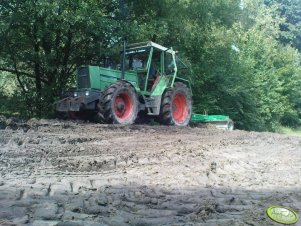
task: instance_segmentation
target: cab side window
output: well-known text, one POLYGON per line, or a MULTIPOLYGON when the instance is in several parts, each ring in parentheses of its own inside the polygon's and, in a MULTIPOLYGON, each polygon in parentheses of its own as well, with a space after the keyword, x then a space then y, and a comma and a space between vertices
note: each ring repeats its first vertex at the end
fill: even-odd
POLYGON ((175 66, 174 63, 173 58, 171 53, 165 52, 165 58, 164 56, 165 64, 165 71, 166 75, 169 75, 173 73, 174 71, 175 66))

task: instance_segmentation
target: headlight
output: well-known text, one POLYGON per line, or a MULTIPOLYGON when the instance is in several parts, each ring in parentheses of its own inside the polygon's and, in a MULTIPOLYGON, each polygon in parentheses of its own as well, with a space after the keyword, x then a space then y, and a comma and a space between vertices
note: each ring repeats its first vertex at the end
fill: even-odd
POLYGON ((78 95, 75 91, 74 96, 75 97, 79 96, 78 95))
POLYGON ((86 91, 85 94, 87 96, 89 96, 89 91, 86 91))

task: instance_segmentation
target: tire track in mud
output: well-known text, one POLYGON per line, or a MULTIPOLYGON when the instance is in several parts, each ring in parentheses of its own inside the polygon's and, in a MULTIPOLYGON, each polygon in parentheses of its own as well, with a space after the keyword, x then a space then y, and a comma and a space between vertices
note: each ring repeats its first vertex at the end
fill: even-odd
POLYGON ((0 132, 0 220, 22 225, 175 225, 277 225, 266 217, 265 210, 270 204, 287 205, 300 212, 301 208, 300 175, 301 162, 301 138, 269 133, 261 133, 238 131, 229 132, 206 128, 183 128, 158 126, 135 125, 126 127, 51 120, 33 120, 27 122, 7 123, 0 132))

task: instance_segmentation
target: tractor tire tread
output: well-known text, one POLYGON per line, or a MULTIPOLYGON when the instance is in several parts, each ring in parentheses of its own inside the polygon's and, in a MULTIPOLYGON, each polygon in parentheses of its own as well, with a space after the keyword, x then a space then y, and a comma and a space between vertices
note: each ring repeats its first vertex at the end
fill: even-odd
POLYGON ((184 83, 180 82, 175 82, 173 87, 169 89, 163 94, 161 104, 160 113, 159 117, 162 124, 169 125, 173 125, 184 126, 188 125, 188 124, 190 120, 192 108, 192 99, 191 90, 184 83), (188 103, 189 113, 186 119, 183 124, 175 123, 177 122, 173 119, 172 108, 172 102, 173 98, 178 92, 185 93, 188 103))
POLYGON ((104 94, 101 102, 103 107, 102 114, 104 117, 104 121, 107 123, 111 123, 117 124, 121 123, 119 122, 118 121, 114 115, 112 107, 112 103, 114 96, 115 92, 117 92, 119 88, 120 89, 127 89, 130 94, 131 92, 131 95, 134 95, 133 99, 135 103, 133 119, 126 123, 127 124, 132 124, 135 120, 137 116, 138 110, 138 103, 136 95, 134 90, 131 85, 126 82, 122 81, 117 81, 117 82, 109 86, 104 92, 104 94))

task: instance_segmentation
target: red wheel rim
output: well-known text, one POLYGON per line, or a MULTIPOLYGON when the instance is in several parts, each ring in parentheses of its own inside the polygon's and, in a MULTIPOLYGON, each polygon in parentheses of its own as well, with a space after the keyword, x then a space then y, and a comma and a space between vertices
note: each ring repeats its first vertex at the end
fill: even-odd
POLYGON ((186 97, 184 94, 178 93, 178 95, 177 93, 173 99, 172 104, 172 114, 175 121, 180 124, 185 122, 187 118, 188 114, 187 98, 186 97))
POLYGON ((114 110, 115 114, 120 120, 124 121, 128 120, 131 116, 133 111, 133 102, 130 96, 126 93, 121 93, 115 98, 114 105, 114 110))

